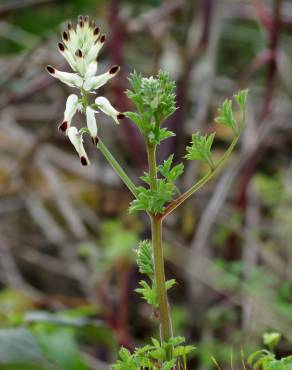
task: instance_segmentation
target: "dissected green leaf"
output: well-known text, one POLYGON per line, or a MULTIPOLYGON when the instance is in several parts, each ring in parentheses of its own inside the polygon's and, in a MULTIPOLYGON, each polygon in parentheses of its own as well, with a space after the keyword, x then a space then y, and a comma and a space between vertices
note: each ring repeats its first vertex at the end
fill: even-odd
POLYGON ((175 182, 179 176, 183 173, 184 169, 184 165, 181 163, 171 168, 173 160, 173 155, 174 154, 170 155, 168 159, 163 162, 163 164, 158 166, 157 169, 164 178, 169 182, 175 182))
POLYGON ((145 368, 145 370, 172 370, 177 366, 182 369, 186 369, 186 356, 195 349, 193 346, 184 346, 185 338, 181 337, 173 337, 162 343, 158 340, 154 338, 151 338, 152 344, 144 346, 145 347, 135 349, 134 353, 131 354, 128 350, 122 349, 119 353, 119 360, 111 368, 115 370, 140 370, 145 368), (173 348, 172 353, 172 358, 168 361, 167 356, 171 347, 173 348))
POLYGON ((155 308, 159 307, 158 306, 156 290, 154 284, 151 287, 147 282, 143 280, 139 282, 139 283, 141 287, 134 290, 138 293, 141 294, 142 298, 150 305, 155 308))
POLYGON ((236 95, 235 93, 234 97, 235 99, 238 104, 242 110, 244 110, 246 105, 248 93, 250 91, 247 89, 239 91, 236 95))
POLYGON ((148 211, 154 214, 159 214, 163 213, 165 205, 171 201, 176 191, 175 185, 166 181, 166 179, 159 179, 157 182, 157 190, 149 189, 142 187, 138 187, 137 190, 138 192, 137 199, 133 200, 128 211, 132 212, 139 211, 145 210, 143 211, 148 211))
POLYGON ((207 135, 201 135, 198 133, 194 133, 192 137, 191 145, 186 147, 187 153, 185 157, 189 160, 198 160, 207 162, 210 166, 213 169, 214 165, 212 161, 211 152, 212 145, 215 137, 215 133, 214 133, 207 135))
POLYGON ((226 99, 223 103, 222 108, 219 108, 218 111, 218 116, 215 120, 215 122, 219 123, 234 129, 237 128, 237 124, 235 120, 234 120, 232 108, 232 100, 230 99, 226 99))
MULTIPOLYGON (((154 308, 158 308, 157 291, 157 289, 155 281, 153 281, 151 287, 147 282, 143 280, 139 282, 141 288, 134 289, 137 293, 141 294, 143 299, 154 308)), ((167 290, 171 289, 176 283, 176 279, 166 280, 166 290, 167 290)))
MULTIPOLYGON (((176 165, 171 168, 173 158, 172 154, 163 164, 158 166, 157 171, 165 178, 161 179, 157 179, 157 189, 146 188, 141 186, 137 188, 138 194, 136 199, 132 201, 129 210, 131 212, 140 211, 144 210, 154 214, 158 214, 163 213, 165 205, 173 200, 174 194, 178 192, 175 182, 179 176, 183 173, 184 167, 182 163, 176 165)), ((149 173, 145 172, 141 179, 150 187, 150 180, 149 173)))
POLYGON ((145 241, 140 242, 137 249, 136 249, 138 268, 139 266, 139 271, 143 274, 145 274, 151 277, 154 275, 154 269, 152 255, 152 248, 151 243, 147 240, 143 240, 145 241))
POLYGON ((231 99, 227 99, 223 102, 222 107, 218 109, 218 116, 215 120, 216 123, 222 124, 232 129, 236 134, 240 133, 244 125, 244 122, 243 122, 245 114, 246 103, 248 94, 248 90, 243 90, 238 92, 239 93, 234 95, 234 98, 238 104, 241 111, 242 119, 242 121, 239 121, 234 118, 233 108, 232 101, 231 99))

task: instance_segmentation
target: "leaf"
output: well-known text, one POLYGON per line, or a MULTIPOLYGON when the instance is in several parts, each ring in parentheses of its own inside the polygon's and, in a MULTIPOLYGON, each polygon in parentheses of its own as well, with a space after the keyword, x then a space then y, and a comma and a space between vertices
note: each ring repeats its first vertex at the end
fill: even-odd
POLYGON ((41 350, 41 349, 33 335, 27 330, 23 328, 18 328, 14 329, 4 329, 0 330, 0 365, 13 364, 28 364, 42 366, 47 369, 49 363, 41 350))
POLYGON ((162 368, 162 370, 170 370, 174 368, 176 363, 175 359, 173 359, 167 362, 163 363, 162 368))
POLYGON ((154 350, 150 353, 151 357, 157 360, 159 360, 163 361, 166 357, 166 352, 164 348, 158 348, 154 350))
POLYGON ((168 177, 168 181, 174 182, 184 171, 184 167, 183 163, 181 163, 173 167, 169 173, 168 177))
POLYGON ((168 290, 172 288, 175 284, 177 284, 176 280, 174 279, 169 279, 171 280, 167 280, 166 283, 166 289, 168 290))
POLYGON ((181 344, 185 342, 185 338, 181 336, 175 336, 177 337, 173 337, 169 339, 168 344, 173 345, 171 346, 176 346, 181 344))
POLYGON ((119 352, 120 359, 123 361, 128 361, 132 356, 130 352, 126 348, 122 347, 119 352))
MULTIPOLYGON (((143 280, 139 282, 141 288, 134 289, 137 293, 141 294, 143 299, 149 304, 155 308, 159 307, 158 306, 157 295, 157 289, 155 281, 154 280, 151 287, 146 281, 143 280)), ((175 279, 171 279, 171 280, 166 281, 166 289, 168 290, 172 288, 176 283, 175 279)))
POLYGON ((156 370, 160 369, 169 370, 176 368, 176 365, 183 364, 183 369, 186 369, 186 355, 195 349, 193 346, 189 346, 179 345, 185 342, 185 337, 173 337, 161 344, 159 340, 151 337, 152 344, 135 350, 134 354, 130 354, 130 352, 126 350, 121 356, 120 352, 120 359, 112 368, 115 370, 138 370, 143 369, 156 370), (174 346, 171 360, 166 361, 166 355, 170 348, 174 346))
POLYGON ((162 141, 171 137, 175 136, 175 133, 171 131, 166 129, 167 128, 160 128, 158 132, 158 134, 156 138, 155 139, 154 143, 159 145, 162 141))
POLYGON ((143 210, 155 214, 159 214, 163 213, 165 205, 171 201, 176 191, 175 185, 166 181, 166 179, 159 179, 157 182, 157 190, 151 189, 147 189, 143 187, 138 187, 137 190, 138 194, 136 199, 132 201, 129 210, 130 213, 137 211, 143 210))
POLYGON ((260 357, 265 356, 270 354, 270 352, 266 350, 259 350, 257 351, 256 351, 249 356, 247 362, 250 366, 251 365, 255 362, 258 357, 260 357))
POLYGON ((138 247, 136 251, 137 257, 137 261, 139 268, 140 273, 145 274, 151 277, 152 277, 154 273, 154 269, 152 257, 152 250, 151 243, 147 240, 143 240, 145 241, 140 242, 138 247))
POLYGON ((141 115, 135 112, 126 112, 124 113, 126 117, 127 117, 135 123, 140 130, 141 132, 143 129, 143 123, 141 115))
MULTIPOLYGON (((230 128, 237 134, 239 134, 243 128, 244 122, 237 121, 235 120, 233 112, 232 100, 230 99, 226 99, 223 103, 221 108, 218 109, 218 116, 215 120, 216 123, 222 124, 230 128)), ((242 121, 244 120, 244 115, 245 111, 248 92, 248 90, 243 90, 238 92, 239 93, 234 95, 234 98, 237 103, 238 104, 242 114, 242 121)))
POLYGON ((168 175, 170 171, 170 170, 173 160, 174 154, 171 154, 167 160, 164 160, 163 164, 158 166, 157 169, 166 179, 168 175))
POLYGON ((153 344, 156 348, 160 348, 161 345, 159 341, 155 338, 151 338, 153 344))
POLYGON ((135 355, 131 354, 126 348, 122 347, 119 352, 119 359, 116 364, 112 365, 112 367, 110 368, 117 370, 136 370, 140 369, 140 365, 139 362, 140 362, 136 357, 135 359, 135 355))
POLYGON ((235 94, 234 97, 236 101, 242 110, 244 110, 246 105, 247 98, 249 90, 247 89, 237 92, 239 93, 237 94, 235 94))
POLYGON ((141 288, 139 288, 135 289, 136 292, 142 295, 142 298, 149 304, 155 308, 159 307, 158 306, 157 298, 156 289, 155 285, 149 286, 149 284, 145 281, 143 280, 139 282, 141 288))
POLYGON ((208 135, 203 136, 198 133, 194 133, 192 137, 191 145, 186 147, 187 153, 185 157, 185 158, 189 160, 198 160, 207 162, 210 166, 211 168, 214 167, 211 157, 211 150, 213 142, 215 137, 215 133, 208 135))
POLYGON ((236 121, 234 120, 232 106, 232 100, 230 99, 226 99, 223 103, 222 108, 219 108, 218 111, 218 116, 215 120, 215 122, 219 123, 231 128, 236 129, 237 127, 236 121))
POLYGON ((276 360, 274 361, 269 362, 267 366, 265 366, 264 370, 287 370, 285 365, 279 361, 276 360))
POLYGON ((149 173, 145 172, 144 171, 144 175, 143 175, 139 178, 146 183, 146 184, 150 186, 150 178, 149 173))
POLYGON ((181 163, 177 165, 172 168, 171 167, 173 160, 173 155, 174 154, 170 155, 168 159, 163 162, 163 164, 158 166, 157 168, 158 172, 160 172, 162 176, 164 176, 168 182, 172 182, 172 183, 183 173, 184 169, 184 165, 181 163))

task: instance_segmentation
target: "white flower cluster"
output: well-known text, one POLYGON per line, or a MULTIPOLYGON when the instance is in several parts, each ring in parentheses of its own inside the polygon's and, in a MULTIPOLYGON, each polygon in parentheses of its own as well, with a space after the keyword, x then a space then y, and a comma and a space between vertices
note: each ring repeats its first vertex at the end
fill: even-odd
POLYGON ((46 67, 49 74, 71 87, 79 88, 81 95, 80 99, 76 94, 72 94, 67 98, 63 121, 59 126, 60 130, 66 133, 79 155, 82 164, 86 166, 89 162, 83 143, 83 133, 88 131, 93 141, 96 145, 98 141, 97 132, 97 125, 95 115, 98 109, 113 118, 117 124, 119 119, 124 119, 124 114, 117 111, 105 97, 100 96, 95 99, 94 104, 88 105, 87 100, 87 94, 92 93, 97 89, 104 85, 119 72, 120 66, 113 66, 106 72, 100 75, 96 75, 98 67, 98 54, 105 41, 105 34, 101 35, 100 30, 96 25, 94 21, 90 21, 87 16, 80 16, 75 30, 71 21, 68 25, 67 30, 62 33, 62 41, 58 45, 59 51, 68 62, 74 73, 60 71, 49 65, 46 67), (71 125, 72 118, 78 110, 86 115, 87 127, 80 130, 71 125))

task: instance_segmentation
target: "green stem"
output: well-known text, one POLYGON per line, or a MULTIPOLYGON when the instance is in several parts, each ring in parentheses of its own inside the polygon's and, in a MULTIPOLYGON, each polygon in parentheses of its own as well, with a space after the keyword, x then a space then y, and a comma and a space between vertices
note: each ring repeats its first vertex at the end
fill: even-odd
POLYGON ((188 190, 172 202, 166 207, 164 212, 161 216, 162 220, 180 205, 193 194, 197 191, 211 179, 220 169, 224 163, 228 158, 232 152, 238 141, 240 136, 238 134, 233 140, 228 148, 220 160, 215 164, 213 169, 209 170, 206 175, 202 178, 188 190))
POLYGON ((104 156, 108 162, 124 183, 136 198, 138 194, 137 189, 135 185, 120 165, 105 145, 99 138, 98 140, 97 147, 101 152, 104 156))
POLYGON ((156 217, 152 215, 151 220, 152 241, 153 249, 154 269, 156 286, 157 290, 157 297, 159 308, 160 332, 162 342, 169 340, 172 336, 172 325, 171 321, 169 303, 168 303, 166 286, 165 279, 164 262, 162 240, 162 222, 156 217))
POLYGON ((147 149, 148 159, 149 169, 150 185, 151 189, 157 190, 157 178, 156 159, 156 146, 154 145, 147 145, 147 149))
MULTIPOLYGON (((160 331, 162 341, 168 341, 172 336, 172 325, 171 321, 169 303, 168 304, 166 285, 165 278, 164 263, 162 239, 162 221, 156 215, 150 215, 151 223, 152 241, 154 265, 154 270, 157 293, 157 297, 159 309, 160 331)), ((147 145, 147 149, 149 165, 150 188, 156 191, 157 187, 156 153, 156 146, 147 145)), ((171 348, 169 352, 169 358, 171 355, 171 348)))

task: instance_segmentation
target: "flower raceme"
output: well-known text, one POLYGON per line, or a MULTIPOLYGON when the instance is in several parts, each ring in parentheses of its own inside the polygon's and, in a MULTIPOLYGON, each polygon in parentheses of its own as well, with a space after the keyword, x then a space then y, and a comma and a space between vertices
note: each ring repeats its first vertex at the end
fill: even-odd
POLYGON ((95 99, 94 103, 90 105, 87 100, 88 94, 93 93, 118 74, 120 67, 116 65, 112 67, 106 72, 100 75, 96 75, 98 68, 98 54, 105 42, 106 36, 100 33, 100 29, 96 26, 94 21, 90 21, 87 16, 79 16, 78 22, 75 29, 70 21, 67 26, 67 30, 62 33, 62 42, 57 43, 59 51, 69 64, 73 72, 65 72, 48 65, 46 69, 49 74, 69 86, 79 90, 81 96, 74 94, 69 95, 66 102, 63 121, 59 126, 60 131, 65 132, 71 142, 79 155, 82 165, 87 165, 89 162, 83 143, 83 134, 88 133, 91 137, 94 144, 98 144, 98 139, 97 135, 98 131, 95 115, 99 110, 112 118, 118 124, 120 119, 124 119, 124 114, 115 109, 106 97, 100 96, 95 99), (77 111, 85 114, 87 125, 79 130, 75 127, 71 125, 72 120, 77 111))

